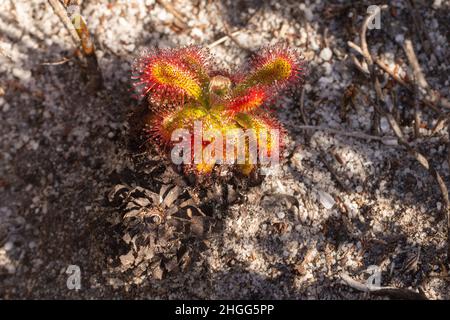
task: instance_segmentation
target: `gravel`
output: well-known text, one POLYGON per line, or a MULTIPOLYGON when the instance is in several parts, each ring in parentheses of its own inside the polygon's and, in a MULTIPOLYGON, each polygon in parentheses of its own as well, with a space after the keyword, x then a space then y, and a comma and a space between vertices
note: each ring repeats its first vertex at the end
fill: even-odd
POLYGON ((327 48, 322 49, 319 56, 322 60, 327 61, 329 61, 332 57, 332 53, 331 49, 327 47, 327 48))
MULTIPOLYGON (((266 1, 241 0, 220 2, 176 0, 171 4, 186 16, 187 28, 180 28, 174 15, 153 0, 131 1, 84 0, 81 11, 96 39, 98 60, 103 73, 105 90, 95 93, 88 92, 85 73, 68 34, 45 0, 27 1, 6 0, 0 2, 0 288, 0 298, 60 298, 89 299, 112 298, 155 299, 269 298, 278 299, 361 299, 372 298, 343 284, 339 278, 341 271, 364 283, 369 266, 376 265, 382 270, 382 285, 422 290, 430 299, 449 299, 450 290, 445 262, 446 238, 445 221, 438 211, 442 204, 437 186, 427 172, 388 136, 393 135, 385 121, 381 121, 385 143, 313 130, 300 130, 298 126, 303 123, 300 107, 301 87, 279 99, 274 106, 288 131, 288 141, 281 174, 268 176, 258 185, 236 191, 238 200, 228 205, 218 198, 205 205, 220 227, 207 241, 207 250, 199 250, 189 269, 159 280, 123 270, 119 265, 133 263, 128 250, 115 237, 110 208, 105 205, 108 192, 116 185, 125 181, 134 187, 142 185, 156 192, 159 184, 150 185, 147 176, 161 172, 161 185, 182 180, 162 161, 133 161, 133 152, 128 147, 129 125, 126 118, 136 105, 130 89, 130 65, 135 55, 144 47, 171 47, 190 44, 209 45, 231 31, 242 30, 238 35, 212 48, 212 52, 225 68, 235 68, 261 46, 282 39, 301 50, 311 69, 304 87, 304 108, 308 124, 370 133, 373 95, 370 84, 352 65, 347 41, 359 42, 359 29, 370 1, 351 5, 346 1, 266 1), (70 264, 81 268, 82 290, 68 290, 66 270, 70 264), (343 113, 344 94, 353 84, 359 92, 343 113), (335 172, 331 173, 323 161, 323 152, 335 172)), ((430 52, 418 43, 416 50, 428 82, 444 96, 449 96, 448 51, 446 47, 448 1, 435 1, 417 6, 433 45, 430 52)), ((400 43, 414 26, 402 1, 390 1, 390 11, 382 19, 382 30, 368 31, 369 43, 389 67, 399 66, 398 75, 410 74, 400 43)), ((449 169, 446 152, 447 128, 440 129, 431 137, 431 130, 436 122, 428 111, 422 115, 426 123, 414 145, 427 153, 448 184, 449 169)), ((414 130, 409 106, 401 95, 400 110, 405 118, 401 129, 411 139, 414 130)))

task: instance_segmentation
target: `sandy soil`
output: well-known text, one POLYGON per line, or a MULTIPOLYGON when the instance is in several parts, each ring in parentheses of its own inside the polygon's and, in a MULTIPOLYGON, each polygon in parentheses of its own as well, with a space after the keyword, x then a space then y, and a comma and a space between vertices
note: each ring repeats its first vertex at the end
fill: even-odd
MULTIPOLYGON (((185 16, 186 25, 180 25, 175 16, 153 0, 129 1, 84 0, 81 12, 96 40, 98 60, 103 73, 105 89, 95 93, 87 88, 86 72, 74 52, 76 46, 46 0, 26 1, 3 0, 0 6, 0 298, 125 298, 142 299, 165 298, 206 299, 210 298, 253 299, 364 299, 376 297, 356 290, 341 282, 342 272, 363 283, 369 276, 367 269, 374 264, 381 269, 381 285, 421 291, 430 299, 449 299, 450 295, 446 259, 446 221, 440 210, 443 204, 436 182, 395 140, 386 119, 382 118, 380 136, 375 139, 347 134, 353 132, 370 134, 373 94, 369 80, 354 67, 350 55, 359 55, 349 48, 347 41, 359 42, 359 30, 370 1, 231 1, 175 0, 172 5, 185 16), (279 117, 288 129, 289 142, 280 175, 267 177, 258 185, 239 189, 240 183, 228 183, 237 196, 235 201, 223 201, 223 191, 213 189, 202 205, 215 227, 191 249, 192 262, 185 272, 174 272, 159 280, 151 273, 135 272, 138 266, 124 268, 128 247, 122 239, 121 213, 107 201, 107 194, 119 184, 145 188, 157 193, 163 185, 178 185, 184 180, 159 159, 140 158, 129 149, 127 115, 136 108, 130 82, 132 58, 144 47, 171 47, 190 44, 210 45, 227 34, 227 30, 241 32, 210 49, 224 67, 235 68, 261 46, 283 39, 301 51, 309 64, 310 72, 304 88, 304 108, 307 120, 301 114, 301 88, 276 102, 279 117), (81 267, 81 290, 68 289, 66 270, 70 264, 81 267), (342 103, 352 87, 357 89, 353 106, 342 103), (340 132, 301 129, 306 120, 308 125, 333 128, 340 132)), ((419 60, 430 87, 449 97, 448 1, 415 1, 430 45, 424 46, 414 27, 411 11, 403 1, 389 1, 389 9, 381 15, 381 29, 368 31, 368 41, 375 53, 402 77, 411 73, 402 46, 404 39, 412 34, 419 60)), ((390 79, 384 84, 386 90, 397 93, 402 130, 413 145, 427 154, 448 185, 449 180, 447 127, 431 132, 439 117, 429 108, 422 108, 421 137, 414 139, 411 97, 390 79)), ((190 184, 183 181, 182 188, 188 189, 190 184)))

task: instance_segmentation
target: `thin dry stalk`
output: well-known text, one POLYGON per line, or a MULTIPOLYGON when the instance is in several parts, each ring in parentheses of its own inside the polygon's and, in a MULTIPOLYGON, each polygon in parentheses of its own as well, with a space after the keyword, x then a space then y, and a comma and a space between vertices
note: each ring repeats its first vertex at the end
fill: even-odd
POLYGON ((426 80, 416 55, 414 49, 411 39, 405 39, 403 46, 405 52, 411 67, 413 70, 414 77, 417 85, 425 90, 428 90, 429 86, 426 80))
POLYGON ((163 7, 175 17, 177 27, 181 28, 182 29, 186 29, 188 26, 185 20, 186 20, 184 15, 177 10, 171 3, 163 0, 157 0, 157 3, 161 5, 163 7))
POLYGON ((64 2, 64 4, 57 0, 48 0, 55 12, 71 35, 71 37, 75 44, 80 46, 82 50, 81 50, 86 60, 89 79, 89 88, 94 91, 100 90, 103 86, 103 80, 102 75, 95 52, 95 47, 86 23, 84 19, 81 15, 74 15, 71 21, 67 11, 68 6, 75 5, 79 5, 78 0, 69 0, 64 2))
POLYGON ((393 299, 419 300, 427 300, 427 297, 423 293, 419 293, 408 289, 392 287, 381 287, 365 284, 355 280, 349 275, 345 273, 341 273, 340 276, 341 280, 347 285, 352 288, 359 291, 381 296, 387 296, 393 299))

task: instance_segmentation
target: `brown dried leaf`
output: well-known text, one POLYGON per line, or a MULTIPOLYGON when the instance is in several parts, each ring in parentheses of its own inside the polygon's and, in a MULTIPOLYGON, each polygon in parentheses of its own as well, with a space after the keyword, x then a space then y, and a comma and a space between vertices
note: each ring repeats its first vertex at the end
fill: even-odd
POLYGON ((135 259, 135 258, 133 254, 133 250, 130 250, 127 254, 123 255, 122 255, 119 257, 120 261, 123 266, 128 267, 132 265, 134 263, 135 259))
POLYGON ((166 207, 169 207, 177 200, 181 193, 181 188, 177 186, 176 186, 170 190, 165 198, 163 202, 166 207))

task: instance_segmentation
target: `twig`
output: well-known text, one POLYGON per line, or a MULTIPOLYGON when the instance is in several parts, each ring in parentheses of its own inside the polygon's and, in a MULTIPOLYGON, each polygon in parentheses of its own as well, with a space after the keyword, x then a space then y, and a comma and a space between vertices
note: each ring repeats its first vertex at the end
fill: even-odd
POLYGON ((42 65, 48 66, 57 65, 61 65, 66 63, 72 59, 69 58, 65 58, 59 61, 53 62, 44 62, 40 64, 42 65))
POLYGON ((409 84, 408 84, 393 71, 383 62, 377 57, 374 57, 375 60, 374 61, 378 66, 396 81, 410 91, 412 91, 412 89, 409 84))
MULTIPOLYGON (((80 45, 84 56, 85 56, 87 64, 87 70, 89 77, 89 88, 95 92, 103 87, 103 80, 101 70, 100 70, 95 52, 95 47, 84 19, 81 15, 75 15, 72 20, 69 17, 67 12, 62 3, 57 0, 48 0, 56 13, 70 34, 76 45, 80 45)), ((66 5, 79 5, 77 0, 64 1, 66 5)))
MULTIPOLYGON (((376 17, 376 15, 380 14, 379 10, 387 8, 387 5, 383 5, 379 9, 374 11, 364 19, 361 29, 360 35, 361 49, 363 55, 367 63, 369 72, 373 81, 374 82, 379 85, 379 81, 374 72, 373 60, 367 44, 366 35, 369 23, 376 17)), ((378 111, 374 110, 372 121, 371 131, 378 135, 380 130, 380 116, 378 111)))
POLYGON ((238 30, 229 35, 227 35, 215 41, 207 46, 209 50, 219 45, 229 39, 230 39, 230 36, 234 36, 238 35, 241 31, 242 30, 238 30))
POLYGON ((422 89, 425 93, 426 98, 430 100, 433 104, 434 103, 438 102, 442 107, 446 108, 450 108, 450 102, 446 99, 444 97, 440 97, 440 94, 431 88, 427 82, 419 63, 417 56, 416 56, 412 42, 410 39, 406 39, 404 43, 403 48, 406 54, 411 67, 413 69, 413 73, 415 80, 415 85, 422 89))
POLYGON ((425 90, 428 90, 429 86, 426 80, 416 55, 414 51, 413 45, 411 39, 405 39, 403 46, 403 48, 405 52, 411 67, 413 70, 413 72, 416 84, 420 87, 425 90))
POLYGON ((59 0, 48 0, 49 2, 56 14, 64 25, 68 31, 75 45, 80 45, 80 39, 66 11, 64 6, 63 5, 59 0))
POLYGON ((400 111, 398 107, 398 102, 397 93, 395 89, 391 92, 392 103, 393 101, 393 106, 392 113, 397 121, 400 121, 400 111))
MULTIPOLYGON (((370 15, 366 16, 366 17, 363 22, 360 33, 360 38, 361 44, 360 48, 362 53, 368 64, 369 68, 369 70, 373 63, 373 61, 371 55, 368 48, 366 36, 367 31, 369 23, 380 13, 378 10, 374 10, 370 15)), ((387 5, 383 5, 379 10, 388 8, 387 7, 387 5)))
POLYGON ((353 49, 361 55, 363 56, 364 55, 360 47, 360 46, 357 45, 353 42, 352 41, 348 41, 347 44, 349 47, 353 49))
POLYGON ((158 3, 162 6, 175 17, 175 21, 176 20, 178 24, 177 26, 183 29, 187 28, 187 24, 185 20, 185 16, 178 11, 170 2, 167 2, 163 0, 157 0, 157 4, 158 3))
POLYGON ((306 126, 309 122, 307 116, 304 109, 305 90, 305 87, 302 87, 301 95, 300 100, 300 112, 302 119, 303 122, 306 126))
POLYGON ((448 119, 448 114, 440 114, 436 122, 436 123, 432 129, 431 132, 432 135, 436 134, 438 131, 442 130, 447 123, 448 119))
POLYGON ((410 39, 406 39, 403 44, 403 48, 407 56, 409 63, 413 70, 414 80, 414 114, 414 128, 415 138, 418 138, 420 134, 420 111, 417 100, 418 87, 422 88, 425 91, 429 89, 429 86, 426 80, 421 68, 414 50, 412 42, 410 39))
MULTIPOLYGON (((388 74, 396 81, 400 84, 411 93, 414 93, 414 88, 413 88, 397 75, 384 63, 377 57, 374 57, 374 60, 377 65, 384 71, 388 74)), ((424 104, 432 109, 437 113, 441 113, 441 110, 437 107, 433 101, 432 101, 427 97, 423 95, 421 95, 421 100, 424 104)))
POLYGON ((366 65, 363 66, 359 60, 352 54, 351 57, 351 59, 356 67, 365 75, 367 76, 371 74, 370 73, 369 70, 368 70, 366 65))
POLYGON ((219 2, 214 2, 215 6, 215 7, 221 18, 221 20, 223 27, 225 30, 225 34, 240 48, 246 51, 250 52, 252 51, 250 48, 243 45, 238 41, 231 31, 231 29, 228 23, 221 13, 224 12, 224 8, 219 6, 219 2))
MULTIPOLYGON (((450 260, 450 209, 448 206, 447 208, 447 262, 449 262, 450 260)), ((450 169, 450 140, 449 138, 449 142, 447 145, 447 159, 449 167, 450 169)), ((450 121, 447 126, 447 134, 450 139, 450 121)), ((448 198, 448 192, 447 195, 447 203, 449 199, 448 198)))
POLYGON ((422 294, 408 289, 392 287, 381 287, 370 285, 364 284, 355 280, 345 273, 341 273, 340 277, 344 282, 346 284, 352 288, 360 291, 377 295, 384 295, 389 297, 393 299, 420 300, 428 300, 426 296, 422 294))
POLYGON ((416 139, 420 137, 420 132, 421 118, 421 114, 418 101, 417 94, 417 88, 415 88, 413 97, 414 101, 414 135, 416 139))
POLYGON ((250 48, 243 45, 242 44, 240 41, 239 42, 235 36, 234 36, 229 27, 225 21, 223 21, 223 25, 226 33, 233 42, 240 48, 248 52, 252 52, 252 50, 250 48))
POLYGON ((371 128, 370 130, 372 134, 379 135, 380 133, 380 128, 381 118, 379 112, 378 112, 375 110, 372 115, 371 128))

